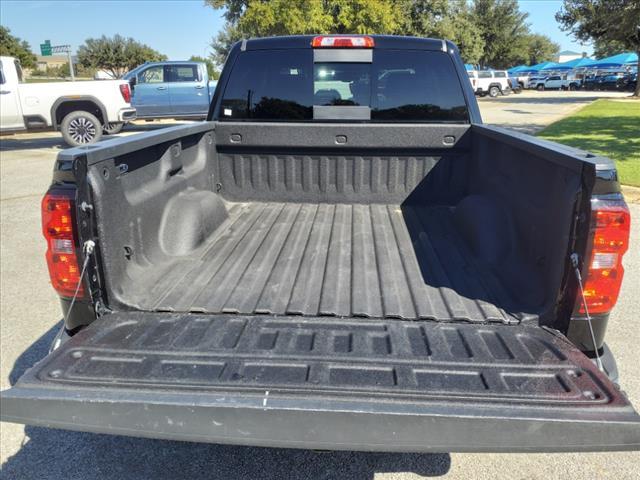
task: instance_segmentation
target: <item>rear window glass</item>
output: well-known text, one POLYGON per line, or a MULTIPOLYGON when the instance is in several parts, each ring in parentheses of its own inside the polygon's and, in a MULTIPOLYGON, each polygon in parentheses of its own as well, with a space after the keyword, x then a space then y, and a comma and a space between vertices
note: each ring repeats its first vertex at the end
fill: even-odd
POLYGON ((506 73, 504 72, 495 72, 495 77, 498 78, 506 78, 506 73))
POLYGON ((223 95, 218 116, 221 120, 313 121, 314 107, 365 107, 371 122, 468 122, 468 113, 461 87, 452 62, 447 54, 439 52, 404 50, 373 50, 373 63, 327 62, 313 62, 313 49, 252 51, 241 53, 235 63, 223 95))
POLYGON ((491 72, 485 71, 482 71, 478 72, 478 77, 481 78, 492 78, 492 76, 491 72))
POLYGON ((312 90, 313 68, 313 58, 310 50, 270 50, 266 51, 251 51, 240 54, 235 63, 223 97, 220 114, 221 119, 281 120, 290 121, 309 120, 313 119, 313 94, 312 90))

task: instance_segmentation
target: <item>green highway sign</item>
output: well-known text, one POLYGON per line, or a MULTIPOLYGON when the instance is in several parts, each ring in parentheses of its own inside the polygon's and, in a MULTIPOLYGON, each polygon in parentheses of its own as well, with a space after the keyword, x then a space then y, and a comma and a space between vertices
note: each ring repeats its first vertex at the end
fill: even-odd
POLYGON ((45 43, 41 44, 40 45, 41 55, 44 56, 51 56, 52 54, 52 47, 50 41, 51 40, 45 40, 45 43))

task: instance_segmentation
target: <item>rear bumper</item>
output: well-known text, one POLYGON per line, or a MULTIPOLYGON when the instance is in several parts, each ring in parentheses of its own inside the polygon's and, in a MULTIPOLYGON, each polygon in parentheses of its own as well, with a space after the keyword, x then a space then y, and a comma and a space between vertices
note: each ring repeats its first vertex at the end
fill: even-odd
POLYGON ((3 395, 3 421, 91 432, 176 440, 258 446, 342 450, 422 452, 547 452, 635 450, 640 448, 640 433, 636 416, 622 411, 616 419, 603 419, 596 410, 590 414, 563 412, 563 419, 552 418, 558 413, 552 410, 478 407, 473 405, 423 404, 404 401, 387 403, 361 400, 329 400, 325 398, 297 398, 267 391, 252 395, 230 391, 210 395, 161 393, 152 391, 127 392, 114 390, 54 389, 33 391, 27 388, 15 388, 3 395))
POLYGON ((66 342, 30 370, 9 390, 2 392, 0 420, 74 430, 165 439, 258 446, 345 450, 426 452, 550 452, 624 450, 640 450, 640 419, 622 392, 562 335, 535 327, 483 324, 479 325, 417 321, 291 317, 122 313, 104 316, 66 342))
POLYGON ((136 109, 134 108, 124 108, 126 109, 121 109, 118 114, 118 118, 120 122, 124 122, 131 121, 135 120, 137 118, 136 109))

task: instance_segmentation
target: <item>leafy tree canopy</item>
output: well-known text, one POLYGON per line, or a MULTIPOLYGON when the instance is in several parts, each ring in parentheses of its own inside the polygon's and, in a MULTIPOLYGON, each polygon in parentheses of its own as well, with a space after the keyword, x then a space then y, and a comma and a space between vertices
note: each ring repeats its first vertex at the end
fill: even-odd
POLYGON ((159 61, 166 60, 167 57, 148 46, 136 41, 132 38, 125 38, 119 35, 113 37, 89 38, 85 42, 78 50, 78 61, 82 66, 105 70, 115 78, 120 78, 128 71, 147 61, 159 61))
POLYGON ((530 34, 529 27, 526 22, 527 14, 520 11, 516 0, 395 0, 205 0, 206 4, 215 9, 224 9, 225 27, 212 41, 213 59, 219 64, 223 63, 233 43, 243 38, 277 35, 320 33, 372 33, 444 38, 451 40, 458 45, 463 60, 468 63, 474 63, 501 68, 528 61, 532 57, 548 60, 558 51, 557 46, 546 37, 530 34), (529 47, 529 40, 535 40, 535 46, 529 47))
POLYGON ((527 47, 526 55, 527 57, 523 63, 530 65, 534 65, 546 61, 552 60, 558 53, 560 49, 560 45, 552 41, 548 36, 539 34, 529 34, 526 38, 525 43, 527 47))
MULTIPOLYGON (((626 50, 637 52, 639 56, 638 63, 640 68, 640 1, 636 0, 564 0, 562 8, 556 15, 556 20, 560 23, 562 30, 571 32, 580 41, 594 41, 597 46, 616 46, 626 50)), ((639 81, 633 96, 640 96, 640 83, 639 81)))
POLYGON ((0 26, 0 55, 14 57, 19 59, 23 68, 34 68, 36 65, 36 56, 31 51, 29 43, 11 35, 10 30, 4 26, 0 26))
POLYGON ((215 65, 212 59, 194 55, 189 58, 189 61, 198 62, 202 62, 206 64, 209 79, 219 79, 220 72, 216 70, 215 65))

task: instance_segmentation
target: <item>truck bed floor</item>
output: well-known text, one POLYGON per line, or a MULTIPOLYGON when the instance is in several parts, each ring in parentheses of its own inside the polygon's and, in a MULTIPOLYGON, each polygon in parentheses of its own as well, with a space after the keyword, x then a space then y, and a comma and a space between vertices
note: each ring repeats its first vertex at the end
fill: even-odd
POLYGON ((395 205, 258 203, 237 203, 230 206, 230 216, 216 231, 206 246, 195 254, 182 258, 163 271, 150 294, 149 303, 135 307, 157 311, 290 315, 384 318, 518 322, 503 306, 512 304, 508 294, 493 275, 473 258, 457 234, 452 223, 450 207, 417 208, 395 205))

